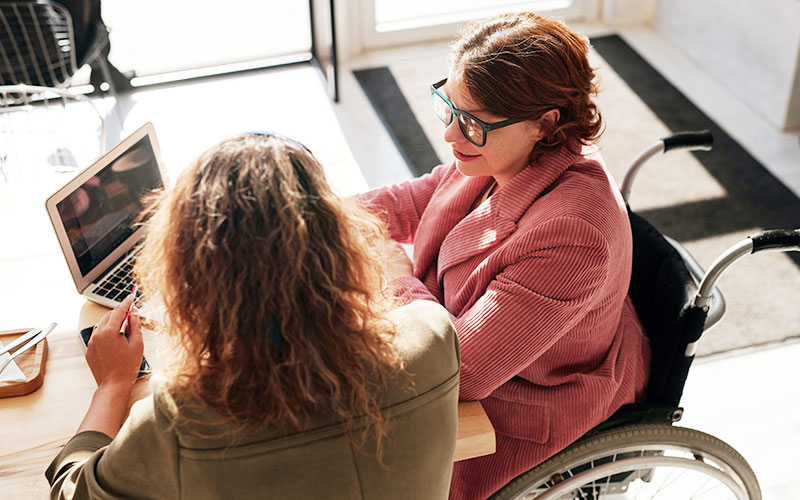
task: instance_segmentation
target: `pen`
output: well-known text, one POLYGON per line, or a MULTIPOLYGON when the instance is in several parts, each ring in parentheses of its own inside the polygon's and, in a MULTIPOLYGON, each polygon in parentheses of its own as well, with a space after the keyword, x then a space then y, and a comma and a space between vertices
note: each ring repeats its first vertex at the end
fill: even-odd
POLYGON ((132 301, 125 316, 120 329, 120 334, 125 334, 128 327, 129 319, 131 311, 134 306, 135 299, 135 295, 138 287, 134 284, 131 289, 131 293, 134 297, 134 301, 132 301))

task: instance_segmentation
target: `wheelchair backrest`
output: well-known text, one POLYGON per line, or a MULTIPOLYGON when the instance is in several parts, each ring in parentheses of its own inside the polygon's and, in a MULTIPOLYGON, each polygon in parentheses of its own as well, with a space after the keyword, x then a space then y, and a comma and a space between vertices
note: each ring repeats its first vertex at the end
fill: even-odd
POLYGON ((687 344, 698 339, 702 333, 706 315, 705 311, 691 305, 697 287, 681 257, 664 236, 646 220, 628 209, 633 237, 633 265, 629 293, 649 340, 652 354, 650 377, 647 393, 647 403, 678 406, 687 374, 693 358, 685 355, 687 344))

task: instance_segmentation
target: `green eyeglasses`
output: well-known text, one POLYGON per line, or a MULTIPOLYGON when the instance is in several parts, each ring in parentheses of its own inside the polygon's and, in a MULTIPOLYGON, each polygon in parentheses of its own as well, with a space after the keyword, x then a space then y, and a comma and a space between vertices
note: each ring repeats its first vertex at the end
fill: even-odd
POLYGON ((479 119, 473 115, 465 111, 457 109, 449 99, 437 89, 441 87, 447 82, 446 78, 430 86, 432 103, 435 112, 438 118, 446 125, 452 123, 454 116, 458 117, 459 128, 467 140, 480 148, 486 144, 487 132, 523 121, 519 119, 509 119, 493 123, 487 123, 479 119))

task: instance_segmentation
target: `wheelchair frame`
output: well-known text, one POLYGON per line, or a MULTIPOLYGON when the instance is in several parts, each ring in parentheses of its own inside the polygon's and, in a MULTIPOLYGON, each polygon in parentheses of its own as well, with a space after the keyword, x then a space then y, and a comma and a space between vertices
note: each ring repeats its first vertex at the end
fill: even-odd
MULTIPOLYGON (((552 457, 515 478, 490 497, 495 500, 523 500, 630 498, 624 495, 637 487, 648 487, 661 468, 679 470, 700 482, 698 490, 670 494, 666 498, 694 497, 699 493, 712 493, 712 498, 735 498, 739 500, 761 500, 761 493, 757 478, 744 458, 730 446, 714 436, 692 429, 672 426, 681 419, 683 411, 679 404, 686 378, 701 335, 721 319, 725 311, 725 300, 715 285, 722 274, 732 263, 746 255, 762 251, 800 251, 800 229, 762 231, 736 243, 718 257, 705 272, 688 251, 677 242, 661 234, 646 221, 628 208, 634 234, 634 278, 637 270, 637 245, 660 244, 664 255, 675 268, 673 299, 678 299, 674 313, 682 330, 669 335, 668 339, 654 339, 652 324, 648 325, 633 292, 633 277, 630 294, 639 313, 652 346, 667 346, 676 352, 665 355, 653 348, 653 360, 664 373, 651 370, 647 402, 623 406, 607 420, 552 457), (714 496, 707 483, 727 492, 725 496, 714 496)), ((709 131, 675 133, 655 142, 638 155, 626 172, 620 190, 627 205, 633 181, 641 166, 656 154, 677 149, 710 150, 714 139, 709 131)), ((686 486, 689 481, 673 479, 671 486, 686 486)), ((653 498, 662 491, 658 489, 644 498, 653 498)), ((659 273, 663 274, 664 264, 659 260, 659 273)))

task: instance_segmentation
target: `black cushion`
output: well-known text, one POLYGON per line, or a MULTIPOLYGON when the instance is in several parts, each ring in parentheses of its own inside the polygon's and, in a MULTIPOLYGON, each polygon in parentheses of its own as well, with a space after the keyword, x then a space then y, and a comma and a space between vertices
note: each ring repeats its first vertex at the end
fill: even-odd
POLYGON ((678 406, 692 358, 685 356, 686 345, 695 340, 702 334, 705 312, 692 306, 696 285, 679 254, 665 238, 649 222, 629 210, 629 215, 633 237, 633 266, 629 293, 649 340, 652 353, 651 369, 647 392, 647 403, 678 406))

